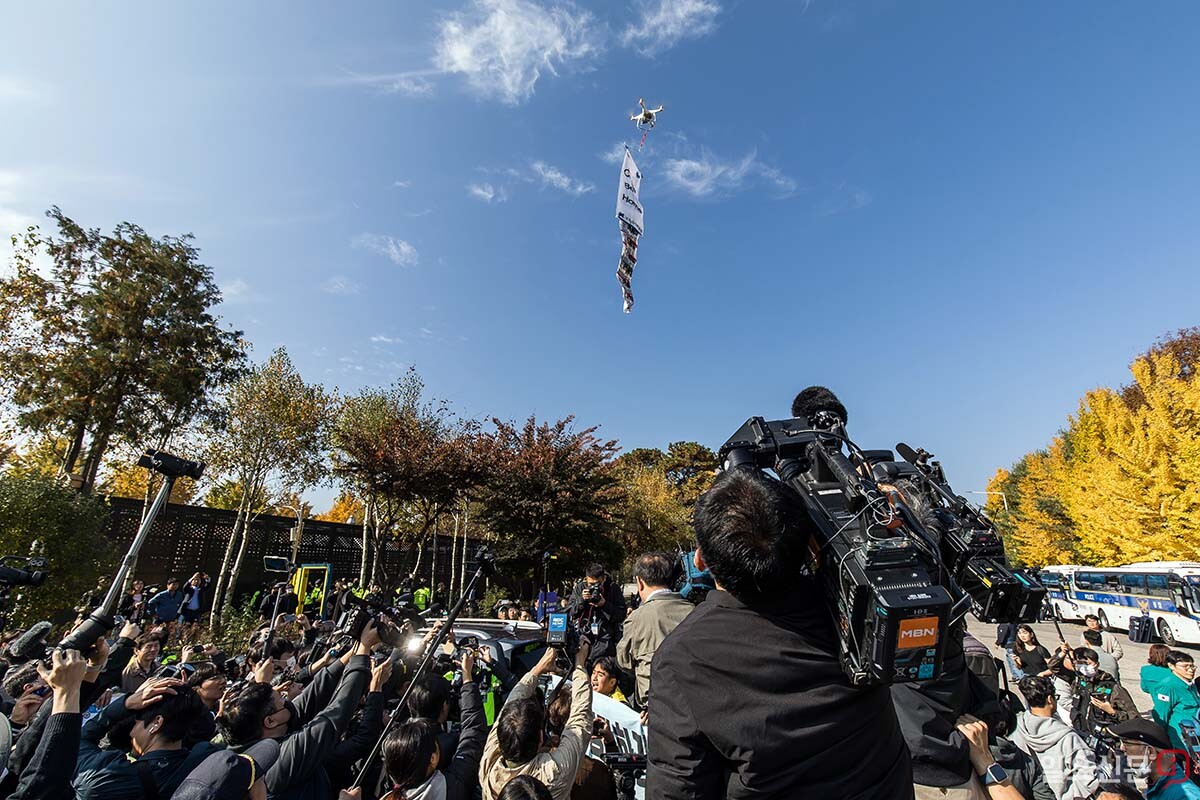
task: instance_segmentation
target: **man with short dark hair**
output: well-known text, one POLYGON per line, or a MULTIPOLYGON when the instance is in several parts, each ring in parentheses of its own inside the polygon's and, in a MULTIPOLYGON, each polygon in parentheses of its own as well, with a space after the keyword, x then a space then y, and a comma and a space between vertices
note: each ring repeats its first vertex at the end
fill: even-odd
POLYGON ((181 587, 181 581, 176 577, 172 576, 167 581, 166 588, 154 595, 147 603, 147 611, 152 620, 164 623, 174 623, 178 618, 184 597, 181 587))
POLYGON ((649 695, 652 659, 662 642, 695 607, 671 590, 677 580, 680 567, 678 558, 664 552, 649 552, 639 557, 635 563, 634 574, 641 605, 628 616, 616 652, 617 661, 622 668, 633 673, 636 681, 634 693, 630 700, 633 708, 645 709, 649 695))
POLYGON ((224 705, 224 710, 218 721, 231 747, 240 752, 261 739, 281 739, 280 757, 264 777, 270 798, 287 798, 291 800, 326 800, 333 792, 325 762, 333 755, 355 712, 371 677, 370 652, 381 641, 374 621, 368 623, 356 647, 314 675, 312 682, 291 702, 269 683, 273 673, 274 661, 264 660, 258 669, 260 682, 251 683, 224 705))
POLYGON ((196 692, 178 679, 158 678, 144 682, 137 691, 112 702, 98 715, 83 725, 78 760, 78 770, 74 783, 76 795, 81 800, 118 800, 145 796, 144 781, 153 781, 160 797, 169 797, 192 769, 218 748, 208 742, 199 742, 189 749, 184 745, 187 734, 209 713, 196 692), (131 748, 128 754, 119 749, 101 749, 100 743, 113 728, 126 728, 131 721, 133 725, 128 734, 131 748))
POLYGON ((576 584, 565 609, 573 618, 581 621, 592 637, 590 656, 593 660, 609 655, 615 655, 617 642, 620 637, 620 628, 627 616, 625 600, 619 587, 613 582, 602 564, 594 563, 587 567, 584 579, 576 584))
POLYGON ((1084 630, 1082 635, 1084 644, 1082 646, 1096 652, 1099 669, 1110 675, 1119 683, 1121 678, 1118 663, 1112 654, 1103 649, 1103 634, 1100 630, 1084 630))
POLYGON ((133 693, 144 683, 148 680, 158 667, 158 657, 161 651, 161 640, 155 633, 144 633, 136 638, 134 654, 123 671, 121 682, 121 692, 128 694, 133 693))
POLYGON ((458 742, 458 733, 447 729, 446 724, 450 714, 451 684, 443 675, 426 675, 420 677, 409 694, 408 704, 412 719, 426 719, 436 726, 440 761, 448 764, 455 754, 458 742))
POLYGON ((911 798, 914 791, 909 756, 887 686, 853 688, 838 662, 839 642, 819 584, 801 571, 816 527, 796 493, 759 471, 738 468, 724 472, 697 503, 694 520, 698 544, 696 567, 710 569, 717 587, 661 644, 654 658, 649 706, 647 796, 656 800, 705 800, 724 796, 734 800, 753 797, 827 797, 841 800, 911 798))
POLYGON ((1056 716, 1057 702, 1055 686, 1048 677, 1032 676, 1021 680, 1020 688, 1029 705, 1029 711, 1020 714, 1011 740, 1021 749, 1037 758, 1042 767, 1046 781, 1058 800, 1074 800, 1081 797, 1090 797, 1099 786, 1096 761, 1093 753, 1079 733, 1056 716))
POLYGON ((587 641, 582 641, 575 658, 570 687, 572 698, 571 712, 556 749, 540 753, 545 731, 545 707, 536 695, 538 677, 550 672, 555 663, 556 651, 548 647, 539 662, 513 689, 486 741, 479 772, 483 800, 496 800, 507 783, 517 775, 530 775, 546 785, 555 800, 569 800, 581 759, 589 742, 593 719, 592 706, 592 690, 586 668, 589 652, 587 641))
POLYGON ((1178 650, 1170 650, 1166 658, 1167 666, 1172 674, 1160 681, 1154 689, 1156 704, 1163 709, 1162 716, 1173 747, 1183 750, 1187 749, 1181 730, 1183 721, 1196 721, 1200 712, 1200 692, 1196 685, 1196 666, 1193 658, 1189 653, 1178 650))

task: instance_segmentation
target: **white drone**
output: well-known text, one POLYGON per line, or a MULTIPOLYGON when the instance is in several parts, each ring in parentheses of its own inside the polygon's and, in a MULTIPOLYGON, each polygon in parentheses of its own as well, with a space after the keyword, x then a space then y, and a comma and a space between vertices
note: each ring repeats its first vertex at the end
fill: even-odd
POLYGON ((648 109, 645 104, 643 99, 639 98, 638 102, 641 110, 630 117, 630 121, 635 122, 638 130, 647 130, 651 129, 655 126, 657 115, 663 111, 663 106, 653 109, 648 109))

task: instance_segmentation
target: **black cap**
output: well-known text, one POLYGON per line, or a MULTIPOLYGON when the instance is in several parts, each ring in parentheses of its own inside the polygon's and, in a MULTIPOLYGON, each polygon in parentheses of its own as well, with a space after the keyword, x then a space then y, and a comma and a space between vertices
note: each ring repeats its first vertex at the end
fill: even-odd
POLYGON ((1153 721, 1139 717, 1134 717, 1128 720, 1112 726, 1109 729, 1113 734, 1124 740, 1137 741, 1159 749, 1170 749, 1172 745, 1163 728, 1153 721))
POLYGON ((280 749, 279 742, 274 739, 264 739, 248 747, 240 754, 232 750, 221 750, 207 757, 192 771, 171 796, 171 800, 242 800, 256 781, 262 778, 277 760, 280 749))

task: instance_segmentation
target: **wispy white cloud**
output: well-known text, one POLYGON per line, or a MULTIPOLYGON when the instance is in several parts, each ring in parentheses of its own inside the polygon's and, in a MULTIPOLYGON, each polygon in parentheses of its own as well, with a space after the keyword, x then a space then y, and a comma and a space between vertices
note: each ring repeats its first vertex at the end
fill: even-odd
POLYGON ((422 338, 430 338, 434 336, 434 332, 430 329, 426 327, 419 328, 419 332, 422 338))
POLYGON ((393 94, 417 98, 433 96, 434 86, 431 78, 438 74, 438 70, 422 69, 401 72, 383 73, 360 73, 344 69, 342 75, 322 80, 320 84, 332 86, 355 86, 367 88, 385 94, 393 94))
POLYGON ((382 334, 378 334, 370 337, 370 342, 378 344, 403 344, 404 340, 403 339, 382 334))
POLYGON ((590 13, 565 3, 546 6, 530 0, 473 0, 469 11, 453 14, 441 23, 434 59, 434 66, 443 72, 462 75, 477 93, 514 106, 531 97, 544 71, 557 76, 557 69, 583 62, 601 50, 600 38, 590 13))
POLYGON ((427 208, 423 210, 418 212, 405 212, 405 216, 412 218, 418 218, 426 216, 432 213, 432 209, 427 208))
POLYGON ((832 195, 821 204, 821 215, 828 216, 851 212, 864 208, 873 201, 872 193, 858 186, 842 183, 835 187, 832 195))
POLYGON ((489 183, 481 183, 477 184, 473 183, 466 186, 469 196, 489 204, 494 202, 499 203, 507 200, 507 193, 504 187, 496 187, 489 183))
POLYGON ((640 17, 630 24, 622 33, 620 38, 623 45, 637 49, 643 53, 652 56, 658 51, 669 48, 686 39, 703 37, 716 30, 716 19, 721 10, 720 5, 713 0, 640 0, 640 17))
POLYGON ((409 188, 412 184, 411 180, 395 180, 392 184, 392 188, 409 188))
POLYGON ((362 288, 355 282, 343 275, 333 275, 321 285, 321 290, 326 293, 336 295, 357 295, 362 288))
POLYGON ((535 161, 531 167, 534 174, 543 186, 547 186, 565 192, 574 196, 579 196, 594 190, 594 185, 577 180, 570 177, 557 168, 542 161, 535 161))
POLYGON ((39 99, 43 96, 43 90, 30 80, 14 75, 0 75, 0 103, 13 103, 26 102, 39 99))
POLYGON ((408 242, 391 236, 368 233, 363 233, 354 237, 351 242, 353 247, 385 256, 394 263, 401 266, 412 266, 418 262, 418 251, 408 242))
POLYGON ((251 298, 252 293, 250 285, 244 279, 236 278, 224 284, 221 288, 222 294, 222 298, 225 303, 235 304, 248 302, 251 298))
POLYGON ((606 162, 612 164, 620 164, 623 159, 626 146, 624 142, 616 142, 610 149, 597 154, 597 157, 606 162))
POLYGON ((740 159, 725 160, 704 147, 697 156, 667 159, 664 164, 663 174, 669 184, 696 198, 712 198, 736 193, 757 185, 768 184, 781 196, 791 195, 797 188, 796 182, 776 168, 759 161, 755 149, 740 159))

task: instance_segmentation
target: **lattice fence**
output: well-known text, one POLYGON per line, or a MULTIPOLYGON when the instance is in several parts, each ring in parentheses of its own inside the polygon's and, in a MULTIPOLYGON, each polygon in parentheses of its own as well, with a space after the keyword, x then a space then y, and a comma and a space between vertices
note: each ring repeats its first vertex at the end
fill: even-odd
MULTIPOLYGON (((138 558, 136 575, 151 585, 160 584, 173 575, 185 580, 196 571, 205 571, 214 576, 220 568, 225 550, 236 521, 236 512, 195 506, 170 504, 161 512, 138 558)), ((358 578, 362 551, 361 527, 307 519, 299 554, 300 563, 331 563, 334 578, 358 578)), ((251 594, 272 578, 263 571, 263 556, 290 556, 293 518, 261 515, 252 522, 249 543, 235 591, 239 597, 251 594)), ((112 513, 107 533, 122 552, 128 548, 141 521, 142 501, 115 497, 111 501, 112 513)), ((411 573, 417 557, 415 546, 402 550, 393 542, 385 550, 383 563, 388 575, 398 577, 411 573)), ((437 556, 436 580, 450 584, 452 541, 448 535, 436 536, 437 556)), ((430 579, 433 560, 434 536, 430 538, 421 562, 420 574, 430 579)), ((468 544, 468 571, 475 569, 472 554, 477 543, 468 544)))

